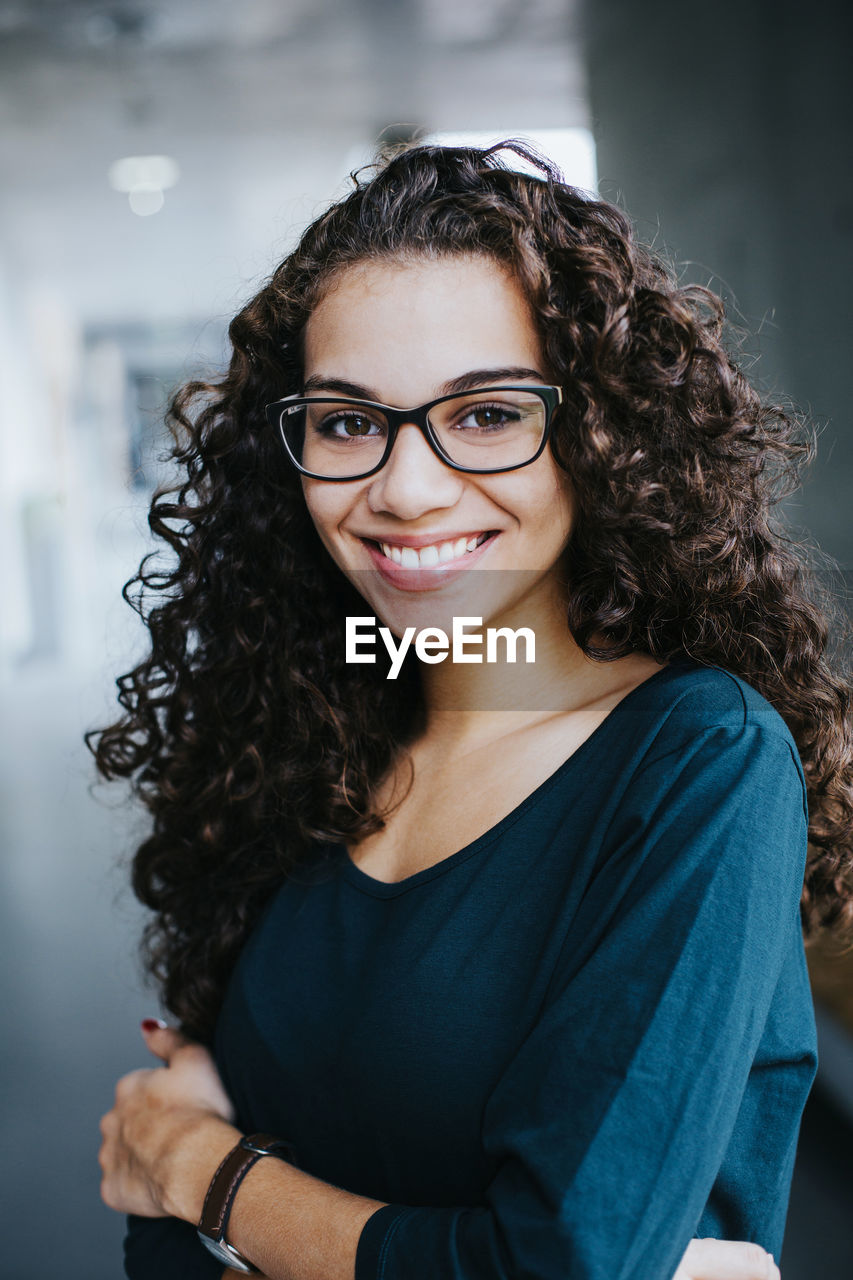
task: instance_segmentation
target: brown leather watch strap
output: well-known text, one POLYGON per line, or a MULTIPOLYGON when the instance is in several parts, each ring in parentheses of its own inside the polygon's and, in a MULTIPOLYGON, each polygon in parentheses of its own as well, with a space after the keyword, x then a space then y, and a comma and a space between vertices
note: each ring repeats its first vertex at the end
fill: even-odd
POLYGON ((267 1134, 260 1133, 244 1137, 225 1157, 213 1176, 206 1195, 198 1228, 199 1233, 218 1243, 222 1243, 236 1193, 242 1181, 253 1165, 266 1155, 273 1155, 296 1164, 294 1148, 291 1144, 267 1134))

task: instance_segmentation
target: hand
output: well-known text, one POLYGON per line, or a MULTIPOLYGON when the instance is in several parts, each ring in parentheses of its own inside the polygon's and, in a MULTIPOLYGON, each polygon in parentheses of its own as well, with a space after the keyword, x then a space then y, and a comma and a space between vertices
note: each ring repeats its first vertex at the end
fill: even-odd
POLYGON ((735 1242, 710 1238, 702 1238, 691 1241, 672 1280, 781 1280, 780 1272, 771 1255, 755 1243, 735 1242))
POLYGON ((101 1197, 110 1208, 143 1216, 163 1216, 174 1211, 167 1188, 170 1163, 185 1136, 210 1119, 231 1124, 234 1112, 210 1054, 200 1045, 189 1041, 174 1029, 148 1019, 142 1029, 147 1048, 164 1062, 164 1067, 137 1070, 122 1077, 116 1087, 114 1107, 101 1120, 102 1143, 98 1157, 102 1172, 101 1197))

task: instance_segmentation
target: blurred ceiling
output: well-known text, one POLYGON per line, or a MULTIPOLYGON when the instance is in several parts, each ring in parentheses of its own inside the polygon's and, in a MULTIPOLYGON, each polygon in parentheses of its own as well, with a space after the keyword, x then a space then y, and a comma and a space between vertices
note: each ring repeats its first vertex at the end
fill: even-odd
POLYGON ((578 31, 578 0, 360 0, 344 5, 328 0, 185 0, 97 3, 92 0, 0 2, 0 280, 14 296, 22 287, 59 290, 84 325, 230 313, 256 278, 266 274, 296 233, 339 188, 350 166, 368 155, 379 136, 423 129, 492 129, 497 136, 527 129, 587 125, 588 111, 578 31), (181 175, 155 216, 137 217, 106 179, 110 165, 124 155, 164 154, 175 158, 181 175))

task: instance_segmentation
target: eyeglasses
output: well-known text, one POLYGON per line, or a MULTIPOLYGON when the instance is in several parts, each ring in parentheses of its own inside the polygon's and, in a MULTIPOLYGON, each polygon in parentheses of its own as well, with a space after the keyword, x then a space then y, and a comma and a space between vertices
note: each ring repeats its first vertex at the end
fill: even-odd
POLYGON ((288 397, 265 406, 269 425, 278 429, 289 458, 300 473, 313 478, 334 481, 361 479, 376 473, 387 462, 401 425, 417 424, 435 454, 450 468, 463 472, 485 474, 509 471, 531 464, 541 454, 547 442, 553 412, 562 401, 562 391, 558 386, 500 385, 440 397, 416 408, 400 409, 370 401, 334 396, 288 397))

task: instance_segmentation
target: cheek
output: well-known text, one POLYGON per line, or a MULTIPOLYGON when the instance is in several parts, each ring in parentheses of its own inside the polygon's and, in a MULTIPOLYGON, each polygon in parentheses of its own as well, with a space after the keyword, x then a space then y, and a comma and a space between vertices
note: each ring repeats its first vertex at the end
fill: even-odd
POLYGON ((563 538, 567 537, 572 528, 574 517, 574 499, 572 487, 568 477, 561 471, 552 472, 551 490, 547 503, 547 507, 555 524, 560 528, 563 538))
POLYGON ((307 510, 322 541, 328 546, 329 535, 333 534, 342 514, 341 494, 335 492, 333 486, 303 478, 303 493, 307 510))
POLYGON ((550 469, 542 477, 535 494, 531 494, 531 501, 528 509, 546 538, 553 540, 565 541, 573 525, 574 505, 571 485, 564 473, 550 469))
POLYGON ((328 484, 303 477, 303 494, 307 510, 320 541, 333 561, 343 573, 347 573, 352 561, 353 551, 351 540, 342 530, 343 524, 350 516, 360 494, 348 492, 345 485, 328 484))
POLYGON ((559 492, 558 499, 564 539, 568 537, 574 525, 574 513, 575 509, 572 495, 570 490, 567 486, 561 488, 559 492))

